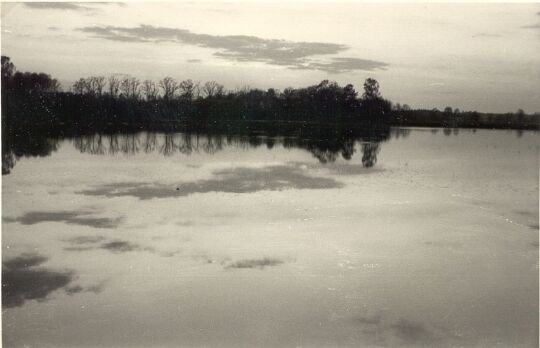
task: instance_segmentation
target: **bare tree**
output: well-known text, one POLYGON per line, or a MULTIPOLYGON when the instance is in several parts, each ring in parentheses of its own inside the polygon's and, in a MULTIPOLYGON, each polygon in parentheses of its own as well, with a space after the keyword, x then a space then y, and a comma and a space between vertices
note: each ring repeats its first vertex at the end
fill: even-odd
POLYGON ((171 77, 166 77, 159 81, 159 87, 162 88, 164 93, 163 96, 164 99, 169 100, 173 98, 176 92, 179 88, 179 86, 177 82, 171 77))
POLYGON ((194 97, 196 85, 195 86, 194 82, 190 79, 182 81, 179 85, 179 86, 181 97, 187 100, 192 100, 194 97))
POLYGON ((193 97, 194 99, 198 99, 200 97, 201 93, 201 88, 200 81, 198 81, 194 83, 193 94, 194 92, 193 97))
POLYGON ((133 78, 130 79, 130 85, 131 97, 135 99, 138 99, 140 94, 140 80, 137 79, 133 77, 133 78))
POLYGON ((206 97, 210 97, 223 95, 224 91, 224 86, 219 84, 214 81, 207 81, 202 88, 202 90, 206 97))
POLYGON ((74 93, 77 94, 81 94, 81 95, 85 93, 85 88, 86 84, 84 79, 82 78, 81 78, 73 84, 72 88, 74 93))
POLYGON ((121 81, 120 86, 123 95, 127 98, 132 98, 137 99, 139 96, 139 91, 140 81, 137 79, 133 77, 129 78, 125 78, 121 81))
POLYGON ((130 94, 130 83, 129 78, 125 77, 127 78, 122 79, 120 83, 120 87, 121 93, 124 97, 129 98, 130 94))
POLYGON ((78 94, 86 94, 95 95, 96 93, 93 87, 93 80, 92 76, 87 78, 81 78, 77 81, 74 83, 73 88, 72 86, 74 92, 78 94))
POLYGON ((109 94, 113 97, 117 97, 119 93, 120 85, 120 81, 118 78, 114 76, 110 76, 108 79, 109 89, 109 94))
POLYGON ((142 87, 142 91, 145 96, 147 100, 154 100, 156 99, 158 94, 158 90, 156 85, 154 81, 149 80, 145 80, 143 83, 142 87))
POLYGON ((105 77, 101 76, 96 76, 98 77, 92 77, 88 78, 88 83, 91 89, 93 94, 100 96, 101 96, 105 87, 105 77))

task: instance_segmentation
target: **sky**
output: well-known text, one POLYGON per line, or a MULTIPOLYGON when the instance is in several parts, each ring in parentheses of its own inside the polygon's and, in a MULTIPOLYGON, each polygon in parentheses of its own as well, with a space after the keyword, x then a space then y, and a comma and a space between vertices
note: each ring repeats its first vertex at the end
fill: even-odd
POLYGON ((207 81, 214 80, 232 89, 248 86, 252 88, 274 88, 299 87, 316 84, 325 79, 343 84, 352 83, 359 91, 367 77, 378 79, 383 97, 416 108, 442 108, 449 106, 463 110, 475 110, 487 112, 510 112, 521 108, 530 113, 540 111, 540 3, 431 4, 342 2, 257 2, 214 2, 40 3, 1 3, 1 53, 10 57, 18 70, 46 72, 59 80, 66 91, 80 77, 103 75, 131 75, 143 80, 147 79, 158 80, 166 76, 181 80, 207 81))

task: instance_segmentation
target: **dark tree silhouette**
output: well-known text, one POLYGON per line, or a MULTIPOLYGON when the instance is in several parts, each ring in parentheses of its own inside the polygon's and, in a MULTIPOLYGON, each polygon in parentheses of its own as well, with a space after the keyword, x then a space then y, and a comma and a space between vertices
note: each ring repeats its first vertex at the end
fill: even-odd
POLYGON ((363 88, 364 86, 364 90, 363 99, 368 100, 374 100, 380 98, 379 85, 379 84, 375 79, 369 78, 365 81, 363 88))
POLYGON ((171 100, 174 96, 179 87, 178 83, 171 77, 166 77, 159 81, 159 87, 163 89, 163 98, 166 100, 171 100))
POLYGON ((11 79, 15 71, 15 67, 13 63, 11 62, 9 57, 3 56, 1 56, 1 58, 2 84, 3 84, 9 80, 10 79, 11 79))
POLYGON ((379 150, 380 152, 379 143, 367 143, 362 145, 362 165, 367 168, 373 167, 377 161, 377 157, 379 150))
MULTIPOLYGON (((341 156, 346 159, 354 155, 354 141, 377 143, 386 137, 377 136, 372 140, 370 134, 388 134, 391 126, 408 126, 449 127, 443 134, 451 134, 450 128, 466 127, 489 128, 539 129, 539 114, 527 114, 521 109, 517 113, 495 114, 462 111, 448 107, 443 112, 437 109, 413 110, 405 104, 393 104, 381 96, 379 83, 371 77, 364 82, 364 92, 360 98, 352 83, 342 86, 335 82, 324 80, 317 84, 301 88, 286 88, 282 92, 272 88, 264 90, 245 87, 234 91, 226 91, 224 86, 212 80, 201 85, 188 79, 178 83, 171 77, 165 77, 157 83, 147 79, 142 85, 135 76, 126 78, 94 76, 80 79, 74 82, 70 91, 63 93, 57 80, 46 74, 17 71, 9 57, 2 56, 2 147, 3 173, 9 172, 21 154, 30 153, 37 148, 52 151, 45 141, 29 143, 21 138, 77 136, 82 134, 149 131, 177 131, 250 136, 254 134, 263 135, 268 139, 252 137, 249 144, 272 146, 276 143, 272 138, 282 136, 301 141, 284 140, 283 145, 297 146, 308 150, 322 162, 330 162, 341 156)), ((124 148, 135 152, 135 143, 127 141, 119 144, 119 137, 111 137, 107 153, 116 153, 124 148)), ((377 146, 367 144, 362 147, 364 166, 372 166, 376 162, 377 146)), ((178 145, 174 137, 163 149, 165 154, 174 151, 189 153, 190 145, 178 145)), ((93 151, 101 152, 105 142, 99 141, 97 145, 91 144, 93 151)), ((220 149, 220 142, 212 142, 209 149, 220 149)))

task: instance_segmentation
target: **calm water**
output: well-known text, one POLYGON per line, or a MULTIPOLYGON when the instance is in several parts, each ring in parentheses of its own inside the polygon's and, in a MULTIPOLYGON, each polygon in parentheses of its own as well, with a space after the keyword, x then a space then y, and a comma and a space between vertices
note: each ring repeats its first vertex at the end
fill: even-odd
POLYGON ((184 346, 255 347, 389 346, 470 347, 538 347, 538 134, 534 132, 404 129, 392 131, 389 140, 379 143, 320 144, 312 139, 207 137, 182 134, 148 134, 86 137, 48 142, 42 157, 23 157, 8 165, 12 173, 3 177, 2 247, 3 267, 3 341, 5 346, 74 347, 171 347, 184 346))

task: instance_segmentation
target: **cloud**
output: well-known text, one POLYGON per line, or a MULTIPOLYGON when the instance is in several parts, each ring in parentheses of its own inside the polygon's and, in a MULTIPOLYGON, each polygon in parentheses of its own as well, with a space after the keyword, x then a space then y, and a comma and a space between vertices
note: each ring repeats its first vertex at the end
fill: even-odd
POLYGON ((24 2, 23 4, 28 7, 35 9, 42 10, 54 10, 73 11, 94 12, 98 9, 92 6, 112 5, 116 5, 124 8, 127 4, 120 2, 80 2, 82 3, 74 2, 24 2))
POLYGON ((99 284, 86 287, 83 287, 79 285, 75 285, 70 287, 65 287, 65 291, 68 295, 72 295, 85 292, 90 292, 96 294, 102 292, 105 284, 105 282, 103 282, 99 284))
POLYGON ((92 5, 115 5, 121 7, 127 7, 127 3, 123 2, 93 2, 92 5))
POLYGON ((78 236, 80 237, 75 237, 68 240, 70 243, 79 245, 86 244, 93 244, 105 240, 105 237, 101 236, 78 236))
POLYGON ((35 300, 39 302, 46 301, 52 292, 63 289, 68 296, 84 292, 100 293, 103 289, 105 281, 95 285, 83 286, 72 283, 76 276, 75 272, 68 270, 51 270, 40 266, 49 259, 45 256, 33 253, 24 253, 2 263, 2 304, 5 308, 18 307, 22 306, 26 301, 35 300))
POLYGON ((433 346, 437 339, 434 334, 427 330, 424 326, 419 323, 411 321, 401 318, 396 323, 391 326, 395 331, 395 335, 402 340, 405 344, 414 345, 433 346))
POLYGON ((247 268, 252 269, 254 268, 263 269, 266 267, 271 267, 279 265, 285 262, 281 260, 276 258, 270 258, 266 257, 261 259, 253 259, 239 260, 224 267, 227 269, 234 268, 239 269, 243 269, 247 268))
POLYGON ((362 59, 356 58, 347 58, 337 57, 332 59, 328 62, 307 62, 306 64, 302 65, 295 66, 294 69, 313 69, 326 71, 330 73, 341 73, 356 70, 372 71, 378 69, 385 70, 388 65, 387 63, 371 60, 362 59))
MULTIPOLYGON (((113 239, 108 239, 102 236, 78 236, 64 241, 72 245, 63 249, 69 251, 74 251, 105 250, 116 254, 137 251, 147 251, 153 253, 157 252, 154 248, 148 247, 144 247, 138 244, 123 240, 113 239)), ((171 256, 171 253, 161 253, 162 255, 171 256)))
POLYGON ((140 42, 145 43, 170 42, 207 48, 216 49, 214 56, 231 61, 244 62, 257 62, 297 69, 321 70, 331 73, 337 73, 355 70, 370 70, 387 68, 388 64, 372 60, 343 57, 333 57, 328 61, 314 61, 313 57, 335 55, 347 50, 349 46, 333 43, 309 42, 296 42, 284 40, 259 38, 254 36, 238 35, 224 35, 224 36, 194 33, 188 30, 147 25, 141 25, 137 27, 100 26, 91 26, 79 28, 80 31, 90 35, 95 38, 125 42, 140 42))
POLYGON ((391 319, 379 314, 368 316, 363 315, 350 318, 351 323, 357 325, 369 346, 396 346, 419 347, 428 347, 439 346, 440 340, 447 339, 453 340, 457 338, 454 334, 443 329, 433 330, 422 323, 404 318, 391 319))
POLYGON ((93 188, 76 192, 80 194, 94 196, 115 197, 132 196, 140 199, 167 198, 186 196, 196 193, 221 192, 232 193, 247 193, 268 190, 272 191, 288 189, 320 189, 341 188, 342 184, 331 178, 317 177, 306 175, 301 168, 284 165, 277 165, 260 168, 237 168, 220 170, 213 173, 219 178, 182 183, 177 185, 171 185, 152 183, 127 183, 99 185, 93 188))
POLYGON ((3 219, 6 222, 18 222, 24 225, 31 225, 43 222, 63 222, 69 224, 73 224, 93 227, 96 228, 114 228, 118 226, 121 220, 120 218, 103 218, 87 216, 92 213, 81 211, 76 211, 72 212, 68 211, 54 211, 50 212, 42 211, 36 211, 32 212, 29 212, 20 217, 14 218, 7 217, 3 219))
POLYGON ((3 262, 3 267, 11 269, 20 269, 38 266, 48 260, 48 258, 41 255, 35 254, 29 254, 25 253, 18 256, 7 261, 3 262))
POLYGON ((122 253, 126 252, 142 250, 142 248, 138 245, 127 241, 115 240, 113 241, 112 241, 101 244, 100 248, 106 250, 110 251, 114 253, 122 253))
POLYGON ((36 267, 47 261, 48 258, 35 254, 21 254, 21 255, 2 263, 2 305, 7 308, 21 306, 28 300, 44 301, 52 291, 64 288, 74 279, 74 274, 70 271, 55 271, 36 267))
POLYGON ((87 6, 82 5, 78 3, 62 2, 25 2, 24 5, 31 8, 38 9, 43 9, 64 10, 85 11, 94 10, 87 6))

